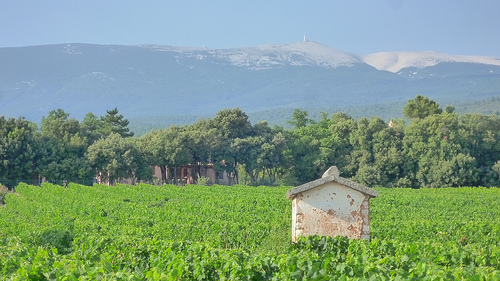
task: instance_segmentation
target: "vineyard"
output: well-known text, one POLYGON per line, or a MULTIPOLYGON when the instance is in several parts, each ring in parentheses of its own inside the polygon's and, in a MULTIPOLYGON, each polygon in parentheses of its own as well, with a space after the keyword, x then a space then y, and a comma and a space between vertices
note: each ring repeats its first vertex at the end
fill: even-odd
POLYGON ((0 209, 0 280, 500 280, 500 188, 391 189, 378 187, 379 197, 370 200, 372 241, 350 240, 344 237, 328 238, 319 236, 300 239, 294 246, 290 243, 291 213, 291 202, 285 198, 286 187, 208 186, 191 185, 180 187, 171 185, 157 186, 142 184, 135 186, 119 185, 111 187, 102 185, 86 186, 74 184, 64 187, 46 183, 39 187, 20 183, 16 188, 16 192, 7 194, 0 209))

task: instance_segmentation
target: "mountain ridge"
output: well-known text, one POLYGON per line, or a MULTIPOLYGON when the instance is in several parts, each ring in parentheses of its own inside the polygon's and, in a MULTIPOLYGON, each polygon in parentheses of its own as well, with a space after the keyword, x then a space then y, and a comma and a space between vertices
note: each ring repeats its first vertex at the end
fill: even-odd
POLYGON ((130 119, 160 116, 205 116, 213 114, 224 108, 239 107, 250 113, 276 109, 305 108, 328 108, 340 110, 353 107, 405 102, 421 93, 443 103, 471 101, 500 96, 500 58, 464 56, 419 52, 393 52, 377 53, 365 56, 335 49, 317 42, 307 41, 289 44, 225 49, 183 47, 156 45, 141 45, 135 46, 83 44, 76 43, 7 48, 0 48, 0 101, 3 115, 10 117, 24 116, 29 120, 37 122, 51 110, 61 108, 80 120, 88 111, 103 115, 107 109, 118 107, 121 113, 130 119))
MULTIPOLYGON (((152 48, 159 51, 165 50, 181 52, 186 50, 215 52, 223 52, 226 56, 230 57, 235 65, 242 66, 249 66, 236 57, 238 53, 253 53, 258 56, 252 60, 254 65, 257 61, 265 60, 269 60, 269 53, 286 51, 303 56, 309 56, 309 62, 314 62, 319 66, 335 67, 342 66, 351 66, 355 63, 365 63, 374 67, 380 70, 386 70, 392 72, 397 72, 402 69, 411 67, 422 68, 432 66, 442 62, 452 62, 475 63, 500 66, 500 58, 488 56, 456 55, 431 51, 408 51, 378 52, 365 55, 355 54, 330 47, 314 41, 304 41, 288 44, 283 44, 265 45, 253 47, 234 48, 224 49, 201 48, 181 47, 158 45, 138 45, 143 47, 152 48), (256 53, 255 49, 261 51, 256 53)), ((252 57, 247 55, 242 57, 252 57)))
POLYGON ((433 51, 421 51, 419 52, 380 52, 364 56, 363 59, 366 63, 380 70, 386 70, 392 72, 397 72, 405 68, 414 67, 419 69, 436 65, 442 62, 476 63, 489 65, 500 66, 500 58, 493 57, 479 56, 454 55, 435 52, 433 51))

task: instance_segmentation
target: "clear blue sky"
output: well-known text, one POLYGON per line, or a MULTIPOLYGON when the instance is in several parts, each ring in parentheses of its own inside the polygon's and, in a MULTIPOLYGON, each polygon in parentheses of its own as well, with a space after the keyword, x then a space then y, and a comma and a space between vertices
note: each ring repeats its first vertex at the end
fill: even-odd
POLYGON ((291 43, 301 41, 305 32, 308 39, 342 50, 362 54, 367 54, 382 51, 433 51, 454 54, 493 56, 500 57, 500 0, 494 0, 310 0, 254 0, 250 1, 234 0, 164 0, 158 1, 112 0, 0 0, 0 47, 24 46, 61 43, 85 43, 134 45, 141 44, 159 44, 177 46, 226 48, 291 43))

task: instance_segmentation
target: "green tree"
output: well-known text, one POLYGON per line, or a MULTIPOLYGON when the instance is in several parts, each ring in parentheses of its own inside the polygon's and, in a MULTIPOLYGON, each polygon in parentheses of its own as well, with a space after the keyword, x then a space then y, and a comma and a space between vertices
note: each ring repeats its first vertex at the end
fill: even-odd
POLYGON ((88 113, 83 120, 80 125, 80 135, 86 140, 87 146, 89 146, 104 136, 104 121, 93 113, 88 113))
POLYGON ((326 161, 322 154, 321 145, 320 141, 315 137, 308 135, 302 135, 296 132, 292 132, 286 136, 289 141, 288 149, 284 151, 284 155, 286 158, 288 163, 289 171, 288 171, 290 179, 286 180, 288 184, 299 184, 307 182, 317 178, 322 174, 320 173, 326 169, 326 161))
POLYGON ((351 118, 343 114, 338 114, 333 116, 334 120, 332 127, 332 146, 336 157, 342 165, 339 165, 345 176, 351 177, 356 181, 369 186, 392 186, 402 174, 402 167, 401 163, 403 159, 401 151, 402 146, 403 130, 400 126, 390 126, 377 116, 370 119, 364 118, 359 119, 357 123, 351 118))
POLYGON ((390 187, 398 185, 399 178, 404 177, 403 162, 404 157, 402 148, 404 135, 402 128, 392 127, 386 126, 386 127, 373 134, 372 145, 373 164, 375 168, 380 174, 380 181, 376 183, 376 185, 390 187))
POLYGON ((20 180, 24 180, 33 181, 37 173, 40 158, 38 137, 36 133, 36 128, 34 124, 30 123, 23 118, 16 119, 12 118, 7 119, 3 116, 0 116, 0 182, 9 188, 13 188, 20 180))
POLYGON ((476 164, 479 173, 478 178, 478 182, 474 185, 483 185, 487 186, 498 185, 495 173, 493 173, 492 168, 500 158, 500 117, 495 115, 466 114, 459 117, 459 133, 464 139, 462 145, 464 149, 463 153, 468 154, 476 159, 476 164))
POLYGON ((39 169, 40 175, 50 182, 61 185, 64 185, 70 182, 76 182, 82 184, 92 184, 92 179, 95 175, 92 170, 88 161, 85 156, 87 147, 85 141, 76 134, 68 140, 62 140, 46 136, 41 136, 42 149, 41 149, 43 156, 40 161, 40 165, 39 169))
POLYGON ((295 184, 302 183, 318 178, 325 169, 335 161, 335 154, 336 144, 331 131, 332 121, 328 118, 326 113, 322 113, 322 117, 319 122, 305 121, 308 113, 296 109, 295 115, 292 119, 296 121, 303 120, 294 124, 301 124, 297 128, 287 131, 284 137, 287 142, 286 149, 283 153, 286 160, 287 174, 284 181, 287 184, 295 184))
POLYGON ((281 128, 276 128, 273 130, 266 121, 257 122, 253 127, 253 137, 250 137, 255 144, 254 151, 255 157, 250 158, 251 166, 244 162, 246 172, 250 174, 249 167, 253 166, 253 171, 252 184, 270 185, 274 185, 278 177, 282 177, 286 168, 286 162, 282 152, 286 149, 286 140, 281 128))
POLYGON ((324 144, 332 151, 332 153, 328 164, 337 166, 342 172, 343 176, 349 177, 353 176, 357 170, 353 169, 350 169, 350 156, 354 149, 354 148, 350 141, 352 133, 353 135, 357 129, 357 123, 355 119, 343 112, 339 112, 331 116, 330 133, 328 137, 328 142, 324 144))
POLYGON ((252 126, 248 119, 247 114, 243 112, 240 108, 233 109, 225 109, 221 110, 216 114, 215 118, 209 120, 211 128, 217 128, 223 137, 231 140, 237 138, 244 138, 250 135, 252 131, 252 126))
POLYGON ((141 151, 137 146, 133 139, 125 139, 120 134, 113 133, 106 138, 101 139, 97 141, 88 148, 87 154, 87 158, 92 166, 103 181, 113 185, 118 181, 125 179, 130 179, 134 181, 149 179, 151 172, 149 165, 146 161, 141 151))
MULTIPOLYGON (((412 119, 422 119, 426 117, 434 114, 438 114, 442 113, 442 109, 439 108, 439 105, 435 101, 421 95, 417 95, 415 99, 410 99, 407 104, 404 108, 403 112, 406 117, 412 119)), ((452 110, 449 107, 448 110, 452 110)))
POLYGON ((485 181, 485 185, 488 186, 493 186, 500 187, 500 160, 493 165, 489 171, 488 171, 486 180, 485 181))
POLYGON ((161 173, 161 179, 162 183, 167 183, 167 169, 173 168, 173 172, 174 180, 177 180, 176 167, 180 165, 193 164, 193 155, 192 150, 194 145, 189 133, 186 129, 176 126, 172 126, 167 129, 153 131, 141 137, 138 142, 139 146, 143 149, 146 161, 151 165, 159 166, 161 173))
POLYGON ((263 173, 268 175, 269 180, 269 184, 274 185, 279 177, 281 179, 285 173, 286 167, 286 159, 284 153, 288 148, 287 141, 284 136, 281 132, 277 132, 270 141, 265 141, 261 146, 261 152, 257 159, 257 165, 263 168, 263 173))
POLYGON ((212 128, 207 120, 201 119, 192 125, 187 127, 186 130, 187 137, 189 138, 191 146, 190 150, 192 155, 193 163, 195 166, 195 175, 192 176, 196 182, 201 175, 201 169, 202 165, 206 164, 211 163, 214 158, 214 151, 219 150, 220 141, 222 137, 220 133, 216 128, 212 128))
POLYGON ((225 109, 218 112, 214 119, 208 119, 209 126, 217 130, 221 137, 218 142, 214 151, 214 166, 218 172, 226 172, 230 174, 234 174, 235 183, 239 183, 238 166, 238 159, 236 153, 235 155, 236 149, 231 149, 233 143, 235 139, 242 139, 253 135, 253 128, 248 119, 248 117, 240 108, 233 109, 225 109))
POLYGON ((167 166, 172 164, 165 150, 164 140, 164 132, 161 130, 154 130, 140 137, 138 144, 140 148, 144 153, 145 160, 151 165, 157 166, 160 168, 161 176, 160 180, 162 185, 167 183, 167 166))
POLYGON ((457 114, 444 112, 445 113, 431 115, 423 119, 415 120, 407 127, 403 141, 404 164, 405 174, 412 183, 413 187, 439 187, 448 186, 467 185, 473 182, 476 178, 477 171, 473 169, 471 174, 460 172, 465 167, 471 168, 476 160, 467 153, 463 146, 466 140, 460 132, 459 125, 459 119, 457 114))
POLYGON ((295 129, 298 129, 306 126, 313 123, 313 120, 308 118, 309 113, 307 111, 303 111, 299 109, 295 109, 292 115, 292 119, 287 123, 291 124, 295 129))
POLYGON ((112 134, 110 133, 115 133, 120 135, 123 137, 131 137, 135 134, 133 132, 129 132, 129 127, 128 129, 129 121, 121 114, 117 114, 119 113, 117 108, 111 109, 113 110, 108 110, 106 115, 101 117, 101 121, 104 123, 102 129, 102 133, 106 136, 112 134))
POLYGON ((193 146, 193 141, 189 138, 189 134, 185 132, 186 131, 182 128, 174 126, 165 131, 165 152, 170 162, 174 168, 173 176, 174 174, 175 185, 177 182, 177 166, 182 166, 194 163, 193 162, 193 155, 191 150, 193 146))
POLYGON ((86 150, 88 145, 86 139, 82 137, 81 127, 79 122, 73 118, 69 118, 70 114, 65 112, 61 109, 49 111, 48 117, 42 117, 41 128, 41 146, 43 151, 39 169, 40 175, 48 181, 59 184, 65 184, 71 182, 78 182, 84 184, 91 184, 90 179, 94 176, 88 162, 85 157, 86 150))
POLYGON ((41 124, 41 132, 43 136, 45 136, 62 140, 68 140, 72 137, 80 132, 80 125, 78 121, 73 118, 69 118, 70 114, 65 112, 61 109, 59 109, 50 111, 47 117, 42 117, 41 124))
POLYGON ((251 179, 251 184, 256 185, 259 173, 262 171, 263 167, 259 165, 257 157, 262 154, 262 146, 265 142, 264 138, 260 136, 252 136, 250 137, 242 138, 238 138, 234 139, 231 145, 231 154, 233 155, 235 163, 243 163, 243 167, 247 175, 249 175, 251 179))

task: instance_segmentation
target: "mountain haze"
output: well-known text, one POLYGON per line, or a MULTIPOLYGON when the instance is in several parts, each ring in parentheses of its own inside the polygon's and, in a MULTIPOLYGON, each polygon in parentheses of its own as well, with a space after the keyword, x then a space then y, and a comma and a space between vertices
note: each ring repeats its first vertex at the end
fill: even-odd
POLYGON ((51 110, 61 108, 76 118, 82 118, 88 112, 104 114, 105 110, 117 107, 128 119, 169 118, 209 116, 224 108, 240 107, 252 117, 265 116, 264 112, 289 112, 295 108, 324 110, 330 113, 351 108, 367 108, 388 104, 403 104, 409 99, 421 94, 447 104, 482 100, 500 96, 500 58, 449 55, 432 52, 390 52, 372 54, 364 56, 342 51, 314 42, 307 41, 290 44, 228 49, 194 48, 152 45, 134 46, 78 44, 64 44, 8 48, 0 48, 0 95, 1 115, 12 117, 24 116, 28 119, 37 122, 51 110))
POLYGON ((491 57, 469 56, 463 56, 446 54, 428 51, 423 52, 383 52, 367 55, 363 57, 364 62, 380 70, 385 70, 396 73, 402 69, 407 68, 416 68, 420 69, 436 65, 440 63, 467 63, 482 64, 496 66, 500 66, 500 58, 491 57))

